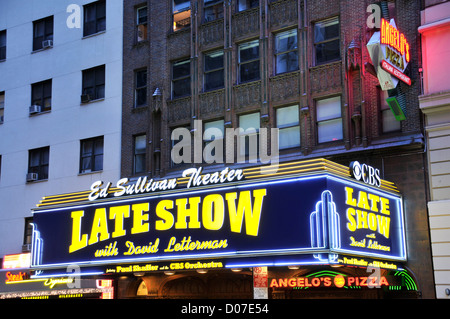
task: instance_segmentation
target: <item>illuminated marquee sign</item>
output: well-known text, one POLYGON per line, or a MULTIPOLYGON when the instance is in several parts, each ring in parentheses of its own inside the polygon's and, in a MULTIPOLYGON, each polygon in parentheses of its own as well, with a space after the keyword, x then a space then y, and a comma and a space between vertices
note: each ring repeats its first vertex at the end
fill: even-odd
POLYGON ((293 277, 273 278, 269 279, 269 287, 275 290, 286 289, 300 289, 304 290, 313 289, 330 289, 334 288, 341 289, 366 289, 381 288, 389 290, 396 290, 417 291, 417 286, 415 281, 407 271, 403 270, 399 271, 395 270, 369 273, 349 274, 328 270, 320 270, 306 275, 293 277))
POLYGON ((380 31, 373 34, 367 45, 368 51, 376 71, 379 82, 382 90, 389 90, 395 88, 400 80, 409 85, 411 85, 411 79, 406 75, 404 73, 407 66, 410 61, 411 53, 410 45, 404 34, 400 32, 397 28, 394 20, 392 18, 389 22, 382 18, 380 31))
POLYGON ((339 253, 380 258, 395 261, 402 261, 406 258, 402 202, 401 195, 327 173, 308 175, 279 177, 262 180, 242 180, 235 184, 208 185, 201 187, 115 198, 114 196, 101 201, 87 201, 75 206, 45 207, 34 210, 34 224, 32 254, 32 267, 38 269, 62 268, 66 265, 75 264, 88 266, 130 263, 177 261, 196 260, 205 258, 243 260, 247 258, 285 258, 282 256, 310 256, 310 263, 338 263, 337 257, 339 253))

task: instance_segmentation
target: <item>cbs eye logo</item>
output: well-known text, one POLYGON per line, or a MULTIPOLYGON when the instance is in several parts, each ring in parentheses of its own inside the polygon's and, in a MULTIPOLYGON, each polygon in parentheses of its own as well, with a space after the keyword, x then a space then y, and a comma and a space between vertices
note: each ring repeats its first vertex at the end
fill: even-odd
POLYGON ((379 169, 376 169, 366 164, 361 164, 357 161, 353 161, 355 162, 351 162, 350 167, 351 174, 356 180, 361 181, 362 181, 367 184, 374 186, 380 187, 381 185, 380 173, 379 169))

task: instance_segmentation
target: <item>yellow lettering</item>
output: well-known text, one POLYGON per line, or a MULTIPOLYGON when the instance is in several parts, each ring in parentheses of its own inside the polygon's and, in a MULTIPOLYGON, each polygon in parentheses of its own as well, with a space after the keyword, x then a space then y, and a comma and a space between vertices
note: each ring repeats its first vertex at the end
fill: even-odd
POLYGON ((203 225, 206 229, 213 230, 219 230, 223 226, 224 220, 224 200, 222 196, 217 194, 213 194, 205 197, 203 201, 202 214, 202 219, 203 225))
POLYGON ((386 215, 390 215, 389 204, 389 200, 388 198, 380 197, 381 207, 380 212, 381 210, 381 213, 386 215))
POLYGON ((352 196, 354 190, 353 189, 349 187, 345 187, 346 195, 346 204, 352 206, 356 207, 356 198, 355 200, 352 196))
POLYGON ((379 215, 377 216, 378 224, 378 228, 379 228, 378 232, 387 238, 389 238, 390 222, 390 218, 385 216, 379 215))
POLYGON ((124 218, 129 218, 130 216, 130 207, 129 205, 126 205, 122 206, 110 207, 110 219, 114 220, 115 222, 115 229, 112 235, 113 238, 118 237, 124 236, 126 235, 126 231, 124 228, 124 218))
POLYGON ((245 215, 246 231, 246 235, 256 236, 258 235, 262 206, 263 198, 266 194, 266 189, 258 189, 253 191, 253 197, 255 198, 253 210, 251 200, 250 191, 244 191, 240 192, 238 202, 237 211, 236 208, 236 203, 237 193, 226 193, 226 199, 228 203, 231 231, 239 233, 241 232, 243 220, 245 215))
POLYGON ((130 233, 134 234, 148 232, 149 230, 149 222, 148 224, 149 217, 148 213, 149 209, 149 203, 142 203, 140 204, 136 204, 132 205, 133 215, 133 226, 130 233), (146 213, 148 214, 144 214, 144 212, 146 213), (146 222, 148 223, 143 223, 146 222))
POLYGON ((355 231, 356 229, 356 222, 354 217, 356 214, 355 209, 353 208, 348 208, 347 211, 347 218, 348 222, 347 225, 347 229, 351 231, 355 231))
POLYGON ((186 208, 188 199, 186 198, 177 199, 176 202, 178 209, 177 221, 175 225, 175 229, 184 229, 188 228, 186 218, 189 217, 189 228, 200 228, 199 215, 199 209, 200 197, 189 198, 189 203, 190 209, 186 208))
POLYGON ((378 202, 380 201, 380 197, 373 194, 369 194, 368 197, 371 202, 371 210, 375 212, 378 212, 378 202))
POLYGON ((368 203, 367 193, 360 190, 358 198, 358 203, 357 205, 359 208, 370 209, 370 207, 368 203))
POLYGON ((104 208, 100 208, 95 210, 95 213, 92 226, 91 233, 88 244, 91 245, 97 243, 99 240, 102 241, 109 239, 110 237, 108 230, 106 213, 106 209, 104 208))
POLYGON ((357 216, 358 224, 357 228, 359 229, 364 228, 368 228, 367 221, 367 213, 366 211, 356 210, 357 216))
POLYGON ((74 211, 71 213, 72 223, 72 242, 70 246, 69 247, 69 253, 71 253, 87 246, 87 241, 88 241, 86 233, 81 236, 81 222, 82 218, 84 215, 84 211, 74 211))
POLYGON ((175 203, 171 200, 162 200, 157 204, 156 211, 156 215, 161 218, 163 219, 161 220, 157 220, 155 223, 155 229, 158 230, 165 231, 163 230, 168 230, 173 227, 174 223, 174 218, 171 212, 170 212, 165 209, 173 209, 175 203))

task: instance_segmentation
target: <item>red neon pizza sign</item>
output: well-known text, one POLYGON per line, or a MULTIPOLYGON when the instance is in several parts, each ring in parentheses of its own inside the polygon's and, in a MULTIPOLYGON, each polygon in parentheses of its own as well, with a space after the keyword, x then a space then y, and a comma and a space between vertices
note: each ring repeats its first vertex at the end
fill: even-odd
POLYGON ((381 37, 380 42, 389 46, 395 49, 399 52, 405 57, 406 62, 410 62, 410 45, 406 39, 403 33, 400 33, 398 29, 394 26, 384 19, 381 19, 381 37))

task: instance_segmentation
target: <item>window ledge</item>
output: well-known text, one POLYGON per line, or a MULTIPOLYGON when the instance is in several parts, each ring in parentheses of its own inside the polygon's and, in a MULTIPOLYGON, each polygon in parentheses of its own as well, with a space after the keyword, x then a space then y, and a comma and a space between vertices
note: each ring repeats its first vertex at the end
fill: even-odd
POLYGON ((91 175, 101 173, 104 171, 102 170, 96 170, 98 171, 82 172, 78 173, 78 177, 79 176, 91 175))
POLYGON ((51 113, 51 110, 47 110, 49 111, 44 111, 32 114, 29 114, 29 117, 33 117, 45 114, 51 113))
POLYGON ((94 99, 84 103, 82 102, 81 101, 80 105, 86 105, 92 103, 103 101, 105 100, 104 96, 103 98, 94 99))
POLYGON ((92 34, 87 35, 82 37, 82 39, 86 39, 100 35, 106 33, 106 30, 102 30, 104 31, 100 31, 92 34))
POLYGON ((33 54, 41 52, 46 51, 53 48, 53 44, 52 46, 47 47, 35 50, 34 50, 30 53, 33 54))

